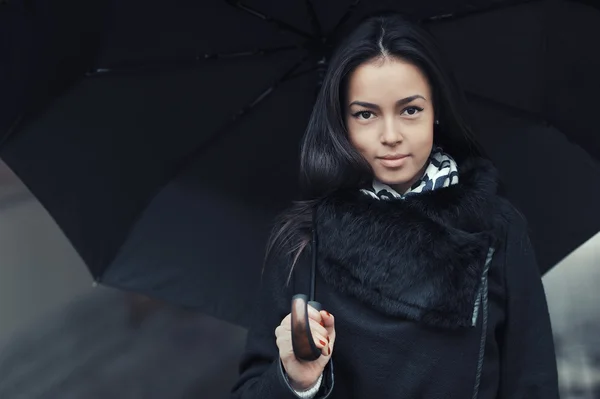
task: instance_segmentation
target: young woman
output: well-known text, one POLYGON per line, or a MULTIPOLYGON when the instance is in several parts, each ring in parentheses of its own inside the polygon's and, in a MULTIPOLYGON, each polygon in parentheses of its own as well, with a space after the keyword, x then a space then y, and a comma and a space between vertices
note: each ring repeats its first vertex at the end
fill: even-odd
POLYGON ((474 398, 547 399, 558 398, 557 375, 553 339, 543 287, 523 218, 497 191, 497 174, 491 162, 484 157, 462 114, 462 98, 428 35, 400 16, 390 15, 368 18, 340 45, 331 63, 301 146, 301 177, 307 200, 296 203, 284 216, 271 238, 255 320, 249 331, 246 350, 232 397, 241 399, 288 398, 474 398), (308 293, 310 264, 304 260, 314 250, 317 255, 316 298, 327 311, 310 310, 310 329, 322 355, 315 361, 300 361, 294 355, 291 342, 290 303, 295 293, 308 293), (311 243, 313 232, 318 239, 316 246, 311 243))

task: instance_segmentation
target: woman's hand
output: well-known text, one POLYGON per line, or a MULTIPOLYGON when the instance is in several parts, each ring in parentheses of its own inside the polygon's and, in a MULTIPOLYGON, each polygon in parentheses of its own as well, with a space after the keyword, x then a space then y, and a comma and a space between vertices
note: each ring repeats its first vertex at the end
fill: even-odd
POLYGON ((276 339, 276 343, 278 347, 281 361, 293 388, 297 390, 305 390, 311 388, 317 381, 331 357, 335 341, 334 317, 325 311, 319 312, 309 305, 308 310, 309 320, 311 333, 315 341, 315 345, 321 350, 322 354, 319 358, 313 361, 308 361, 298 360, 295 356, 292 345, 291 320, 291 314, 288 314, 282 321, 275 331, 276 339))

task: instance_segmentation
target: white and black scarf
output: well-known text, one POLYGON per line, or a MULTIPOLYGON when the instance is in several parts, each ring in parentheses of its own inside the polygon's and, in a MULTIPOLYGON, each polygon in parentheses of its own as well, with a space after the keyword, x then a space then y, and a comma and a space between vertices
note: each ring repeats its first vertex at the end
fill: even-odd
POLYGON ((454 159, 439 147, 434 147, 429 158, 429 163, 422 177, 416 182, 403 194, 399 193, 389 186, 376 179, 373 179, 372 188, 368 189, 361 189, 363 193, 367 194, 376 199, 382 199, 386 200, 395 199, 403 199, 408 196, 437 189, 443 187, 447 187, 458 183, 459 175, 457 165, 454 159))

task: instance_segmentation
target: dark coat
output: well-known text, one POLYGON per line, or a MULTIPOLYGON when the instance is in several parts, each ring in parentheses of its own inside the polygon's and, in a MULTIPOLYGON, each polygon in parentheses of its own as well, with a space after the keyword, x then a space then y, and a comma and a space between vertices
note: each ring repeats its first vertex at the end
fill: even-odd
MULTIPOLYGON (((557 372, 552 333, 544 291, 524 220, 507 201, 498 195, 496 173, 489 161, 475 160, 462 165, 459 184, 409 197, 405 200, 379 201, 357 191, 339 192, 325 199, 317 206, 318 267, 316 299, 335 317, 337 337, 331 361, 325 371, 323 384, 317 398, 402 398, 411 399, 472 398, 549 399, 558 398, 557 372), (491 248, 494 257, 485 266, 491 248)), ((280 259, 267 265, 254 319, 247 338, 247 347, 240 366, 241 375, 233 390, 232 399, 296 398, 283 377, 273 331, 290 311, 291 297, 309 289, 309 262, 301 262, 295 268, 290 285, 286 285, 290 261, 280 259)))

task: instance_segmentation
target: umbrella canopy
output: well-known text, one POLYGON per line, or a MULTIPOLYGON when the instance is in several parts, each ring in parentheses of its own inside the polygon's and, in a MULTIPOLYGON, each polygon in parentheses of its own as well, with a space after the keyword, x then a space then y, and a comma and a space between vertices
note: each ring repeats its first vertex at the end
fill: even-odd
POLYGON ((13 38, 5 52, 11 55, 2 75, 8 89, 1 94, 8 107, 1 113, 2 141, 0 156, 13 169, 56 220, 99 282, 190 306, 238 324, 247 325, 249 300, 258 286, 264 246, 273 216, 296 197, 297 145, 307 122, 318 85, 333 46, 361 17, 380 8, 400 8, 424 21, 441 43, 462 84, 469 90, 474 119, 485 148, 499 167, 510 198, 527 216, 542 269, 546 270, 600 229, 600 213, 593 208, 600 202, 600 143, 591 133, 595 92, 600 80, 596 73, 600 60, 591 50, 590 30, 599 30, 600 11, 579 3, 554 1, 512 2, 481 0, 462 7, 459 1, 395 2, 326 1, 284 2, 267 1, 237 2, 218 1, 165 3, 149 1, 99 2, 84 7, 71 0, 11 3, 0 10, 1 25, 13 38), (68 17, 81 7, 80 20, 68 17))

